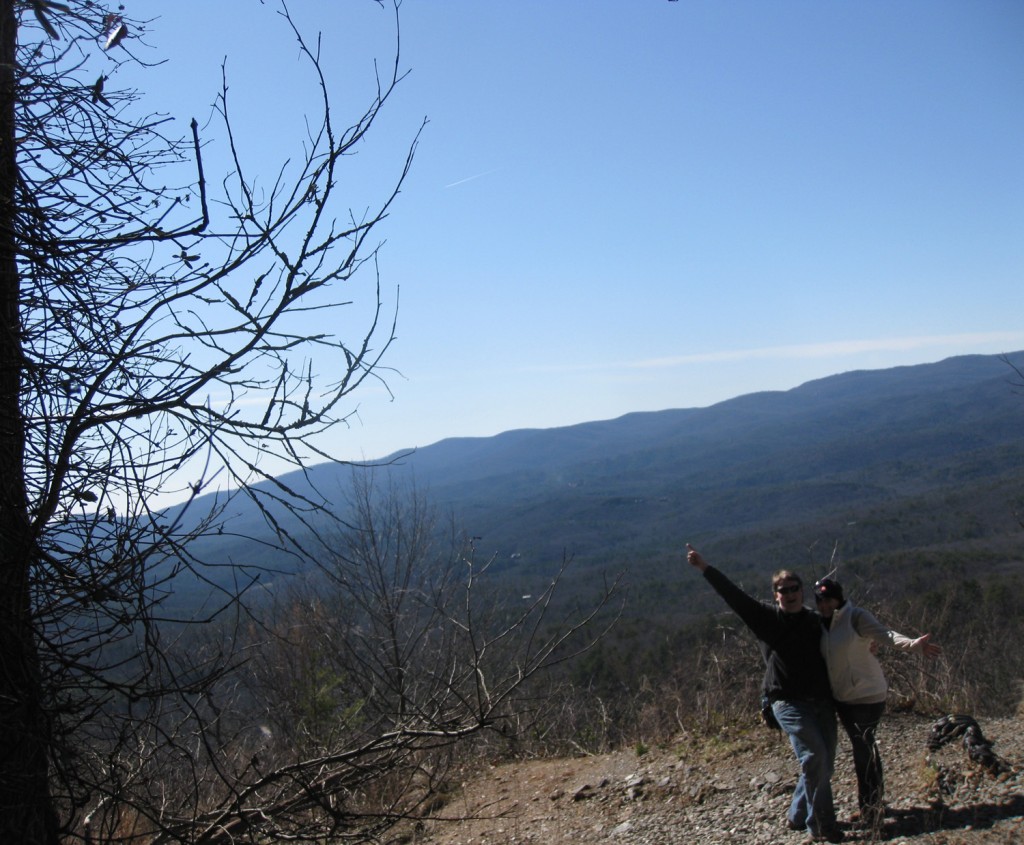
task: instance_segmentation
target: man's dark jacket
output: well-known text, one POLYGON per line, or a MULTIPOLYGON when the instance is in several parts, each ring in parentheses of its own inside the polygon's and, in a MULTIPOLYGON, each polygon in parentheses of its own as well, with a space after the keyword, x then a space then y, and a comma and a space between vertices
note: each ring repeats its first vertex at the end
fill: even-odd
POLYGON ((826 665, 820 649, 821 631, 820 615, 805 608, 796 613, 786 613, 777 606, 764 603, 749 596, 715 568, 708 566, 704 572, 704 577, 749 628, 759 640, 766 665, 763 690, 770 700, 831 700, 831 695, 826 665))

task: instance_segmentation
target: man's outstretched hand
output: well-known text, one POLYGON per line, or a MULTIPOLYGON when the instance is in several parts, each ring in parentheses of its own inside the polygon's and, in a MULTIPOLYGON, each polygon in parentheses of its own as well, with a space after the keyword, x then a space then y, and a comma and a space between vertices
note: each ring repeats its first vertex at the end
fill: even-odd
POLYGON ((687 560, 689 564, 703 573, 706 569, 709 566, 700 553, 695 550, 689 543, 686 544, 687 552, 687 560))

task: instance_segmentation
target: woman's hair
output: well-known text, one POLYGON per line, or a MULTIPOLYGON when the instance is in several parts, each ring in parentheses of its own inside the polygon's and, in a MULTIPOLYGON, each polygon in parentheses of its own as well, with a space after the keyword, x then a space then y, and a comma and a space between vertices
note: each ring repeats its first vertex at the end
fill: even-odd
POLYGON ((773 573, 771 582, 773 591, 781 582, 788 581, 795 581, 798 585, 802 586, 802 580, 797 573, 788 569, 780 569, 773 573))

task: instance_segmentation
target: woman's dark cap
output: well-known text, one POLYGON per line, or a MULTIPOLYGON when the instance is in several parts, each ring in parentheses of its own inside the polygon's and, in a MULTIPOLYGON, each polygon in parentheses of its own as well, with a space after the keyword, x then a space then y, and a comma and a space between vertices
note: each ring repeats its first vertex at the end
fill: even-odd
POLYGON ((813 590, 815 597, 826 598, 832 598, 843 601, 843 593, 841 585, 836 581, 830 578, 824 578, 815 582, 813 590))

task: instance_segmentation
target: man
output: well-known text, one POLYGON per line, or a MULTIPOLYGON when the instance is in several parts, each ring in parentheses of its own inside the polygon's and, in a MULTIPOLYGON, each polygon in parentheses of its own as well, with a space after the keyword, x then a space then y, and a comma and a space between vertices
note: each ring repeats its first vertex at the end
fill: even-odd
POLYGON ((724 575, 710 565, 687 543, 687 558, 758 638, 766 666, 762 689, 781 728, 788 735, 800 767, 800 775, 787 816, 787 826, 794 831, 806 828, 814 841, 840 842, 845 837, 837 827, 831 787, 837 740, 836 715, 830 691, 827 669, 820 648, 821 618, 804 606, 802 580, 791 570, 778 570, 771 579, 776 604, 762 603, 743 592, 724 575))

